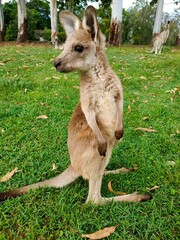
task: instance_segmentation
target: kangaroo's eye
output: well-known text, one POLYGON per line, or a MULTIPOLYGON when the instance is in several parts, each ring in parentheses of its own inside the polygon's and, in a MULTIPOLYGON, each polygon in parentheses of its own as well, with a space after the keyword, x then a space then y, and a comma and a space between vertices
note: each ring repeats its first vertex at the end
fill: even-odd
POLYGON ((74 48, 75 51, 81 53, 84 51, 84 46, 80 45, 76 45, 74 48))

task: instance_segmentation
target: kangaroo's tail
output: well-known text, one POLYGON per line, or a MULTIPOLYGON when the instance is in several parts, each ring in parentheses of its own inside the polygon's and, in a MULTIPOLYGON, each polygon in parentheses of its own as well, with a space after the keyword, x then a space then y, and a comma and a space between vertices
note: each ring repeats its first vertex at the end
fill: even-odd
POLYGON ((51 179, 40 182, 30 185, 29 185, 19 188, 0 193, 0 201, 2 201, 8 198, 14 198, 20 195, 22 195, 26 193, 31 189, 38 189, 36 188, 47 186, 52 187, 61 188, 67 185, 76 180, 79 176, 74 170, 71 165, 66 169, 66 170, 56 177, 55 177, 51 179))

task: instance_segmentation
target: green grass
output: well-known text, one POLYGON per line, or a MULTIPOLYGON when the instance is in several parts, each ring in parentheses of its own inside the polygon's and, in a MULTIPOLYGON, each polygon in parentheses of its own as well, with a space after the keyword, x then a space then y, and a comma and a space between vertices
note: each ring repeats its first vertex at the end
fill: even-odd
MULTIPOLYGON (((69 186, 62 189, 45 188, 33 191, 23 196, 0 203, 0 240, 32 239, 45 240, 55 239, 76 240, 81 239, 81 233, 90 233, 108 226, 117 225, 117 230, 107 239, 128 240, 141 239, 154 240, 170 240, 179 239, 178 235, 180 223, 179 218, 178 190, 179 182, 179 133, 180 129, 179 122, 179 110, 180 102, 178 90, 175 94, 168 91, 178 87, 180 76, 179 66, 180 62, 180 55, 177 48, 167 49, 159 56, 148 53, 148 47, 124 47, 118 48, 108 48, 107 52, 111 65, 121 79, 124 90, 124 121, 125 133, 123 141, 114 150, 108 169, 115 169, 122 166, 131 167, 137 165, 139 169, 135 173, 103 177, 102 196, 113 196, 108 192, 107 185, 108 181, 112 181, 113 189, 130 193, 134 191, 147 192, 147 189, 156 185, 160 187, 152 193, 153 198, 150 202, 136 203, 113 203, 103 206, 96 206, 84 203, 87 197, 88 185, 86 181, 79 179, 69 186), (157 133, 152 133, 136 130, 137 126, 156 129, 157 133), (169 165, 170 160, 174 162, 174 166, 169 165)), ((8 181, 0 184, 0 192, 36 182, 55 176, 64 170, 69 164, 69 159, 66 141, 68 123, 79 98, 79 78, 77 73, 71 73, 67 75, 56 72, 53 67, 53 59, 58 55, 57 51, 50 47, 29 45, 25 46, 3 45, 0 49, 0 177, 18 166, 19 171, 8 181), (49 119, 35 119, 41 114, 47 115, 49 119), (57 166, 56 171, 51 171, 53 161, 57 166)))

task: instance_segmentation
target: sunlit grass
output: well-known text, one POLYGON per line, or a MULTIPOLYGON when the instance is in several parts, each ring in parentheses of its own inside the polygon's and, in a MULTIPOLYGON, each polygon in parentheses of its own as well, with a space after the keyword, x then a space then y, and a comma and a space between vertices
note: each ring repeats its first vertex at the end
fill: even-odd
MULTIPOLYGON (((87 182, 81 179, 63 189, 56 189, 48 188, 31 191, 27 195, 0 203, 0 239, 81 239, 81 234, 93 232, 107 226, 118 225, 116 232, 107 239, 165 239, 178 239, 179 220, 178 205, 178 191, 179 181, 178 177, 179 159, 179 87, 180 73, 179 69, 180 55, 177 49, 166 48, 161 55, 149 54, 149 47, 123 47, 106 49, 112 67, 121 79, 124 90, 124 120, 125 134, 122 142, 114 151, 108 169, 114 169, 123 166, 129 167, 138 166, 138 171, 128 174, 104 177, 102 191, 103 196, 112 196, 107 189, 107 182, 112 181, 113 189, 129 193, 134 191, 147 192, 147 187, 160 186, 153 194, 153 200, 142 203, 112 203, 105 206, 84 205, 87 194, 88 188, 87 182), (157 130, 153 133, 135 130, 139 127, 157 130)), ((77 73, 65 75, 55 71, 53 67, 53 60, 59 53, 51 47, 31 46, 5 46, 0 46, 0 161, 0 177, 16 167, 20 170, 11 179, 4 183, 0 183, 0 191, 11 189, 43 180, 55 176, 64 170, 69 164, 69 159, 66 141, 67 137, 67 127, 72 113, 79 99, 79 78, 77 73), (36 119, 40 115, 47 115, 49 119, 36 119), (56 163, 57 169, 52 172, 52 161, 56 163)))

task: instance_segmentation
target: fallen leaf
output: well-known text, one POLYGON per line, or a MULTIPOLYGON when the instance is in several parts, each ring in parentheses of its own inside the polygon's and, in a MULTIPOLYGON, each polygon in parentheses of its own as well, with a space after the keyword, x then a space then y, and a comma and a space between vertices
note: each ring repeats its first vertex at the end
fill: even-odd
POLYGON ((168 90, 164 93, 169 93, 176 94, 174 93, 178 92, 180 96, 180 88, 176 87, 174 89, 168 90))
POLYGON ((132 103, 133 104, 136 102, 133 98, 132 103))
POLYGON ((117 226, 110 226, 112 227, 107 227, 103 229, 93 233, 89 234, 82 234, 82 237, 84 237, 88 238, 92 240, 96 240, 104 238, 109 236, 113 233, 114 233, 115 230, 117 226))
POLYGON ((174 161, 169 161, 166 163, 170 166, 175 166, 176 164, 176 162, 174 161))
POLYGON ((60 77, 58 76, 52 76, 52 78, 56 79, 60 79, 60 77))
POLYGON ((49 117, 45 115, 41 115, 36 118, 37 119, 47 119, 49 117))
POLYGON ((16 168, 15 168, 10 172, 9 172, 0 179, 0 182, 4 182, 10 179, 18 170, 17 166, 16 168))
POLYGON ((26 65, 23 65, 24 70, 25 69, 30 68, 26 65))
POLYGON ((0 128, 0 132, 3 133, 6 131, 2 128, 0 128))
POLYGON ((111 181, 109 181, 108 184, 108 190, 112 193, 116 195, 125 195, 126 193, 119 191, 114 191, 111 184, 111 181))
POLYGON ((132 110, 130 105, 128 105, 128 109, 131 113, 132 110))
POLYGON ((144 100, 144 103, 147 103, 148 101, 149 100, 144 100))
POLYGON ((81 89, 80 88, 79 86, 73 86, 73 88, 77 89, 81 89))
POLYGON ((4 66, 5 64, 6 63, 0 62, 0 66, 4 66))
POLYGON ((156 189, 159 189, 159 186, 155 186, 151 188, 146 188, 147 190, 152 191, 156 189))
POLYGON ((143 118, 144 121, 148 119, 148 117, 146 116, 144 117, 143 118))
POLYGON ((146 77, 142 76, 140 76, 140 79, 144 80, 148 79, 146 77))
POLYGON ((53 161, 52 166, 51 172, 52 171, 56 170, 56 168, 57 168, 55 163, 53 161))
POLYGON ((160 78, 161 78, 161 75, 156 75, 153 77, 160 78))
POLYGON ((175 134, 179 134, 180 132, 177 128, 175 132, 177 133, 175 134))
POLYGON ((40 103, 41 106, 45 106, 45 103, 41 102, 40 103))
POLYGON ((138 169, 138 165, 134 165, 133 169, 135 170, 133 171, 137 171, 138 169))
POLYGON ((140 128, 136 128, 136 130, 140 130, 148 132, 157 132, 157 131, 153 129, 138 127, 140 128))

